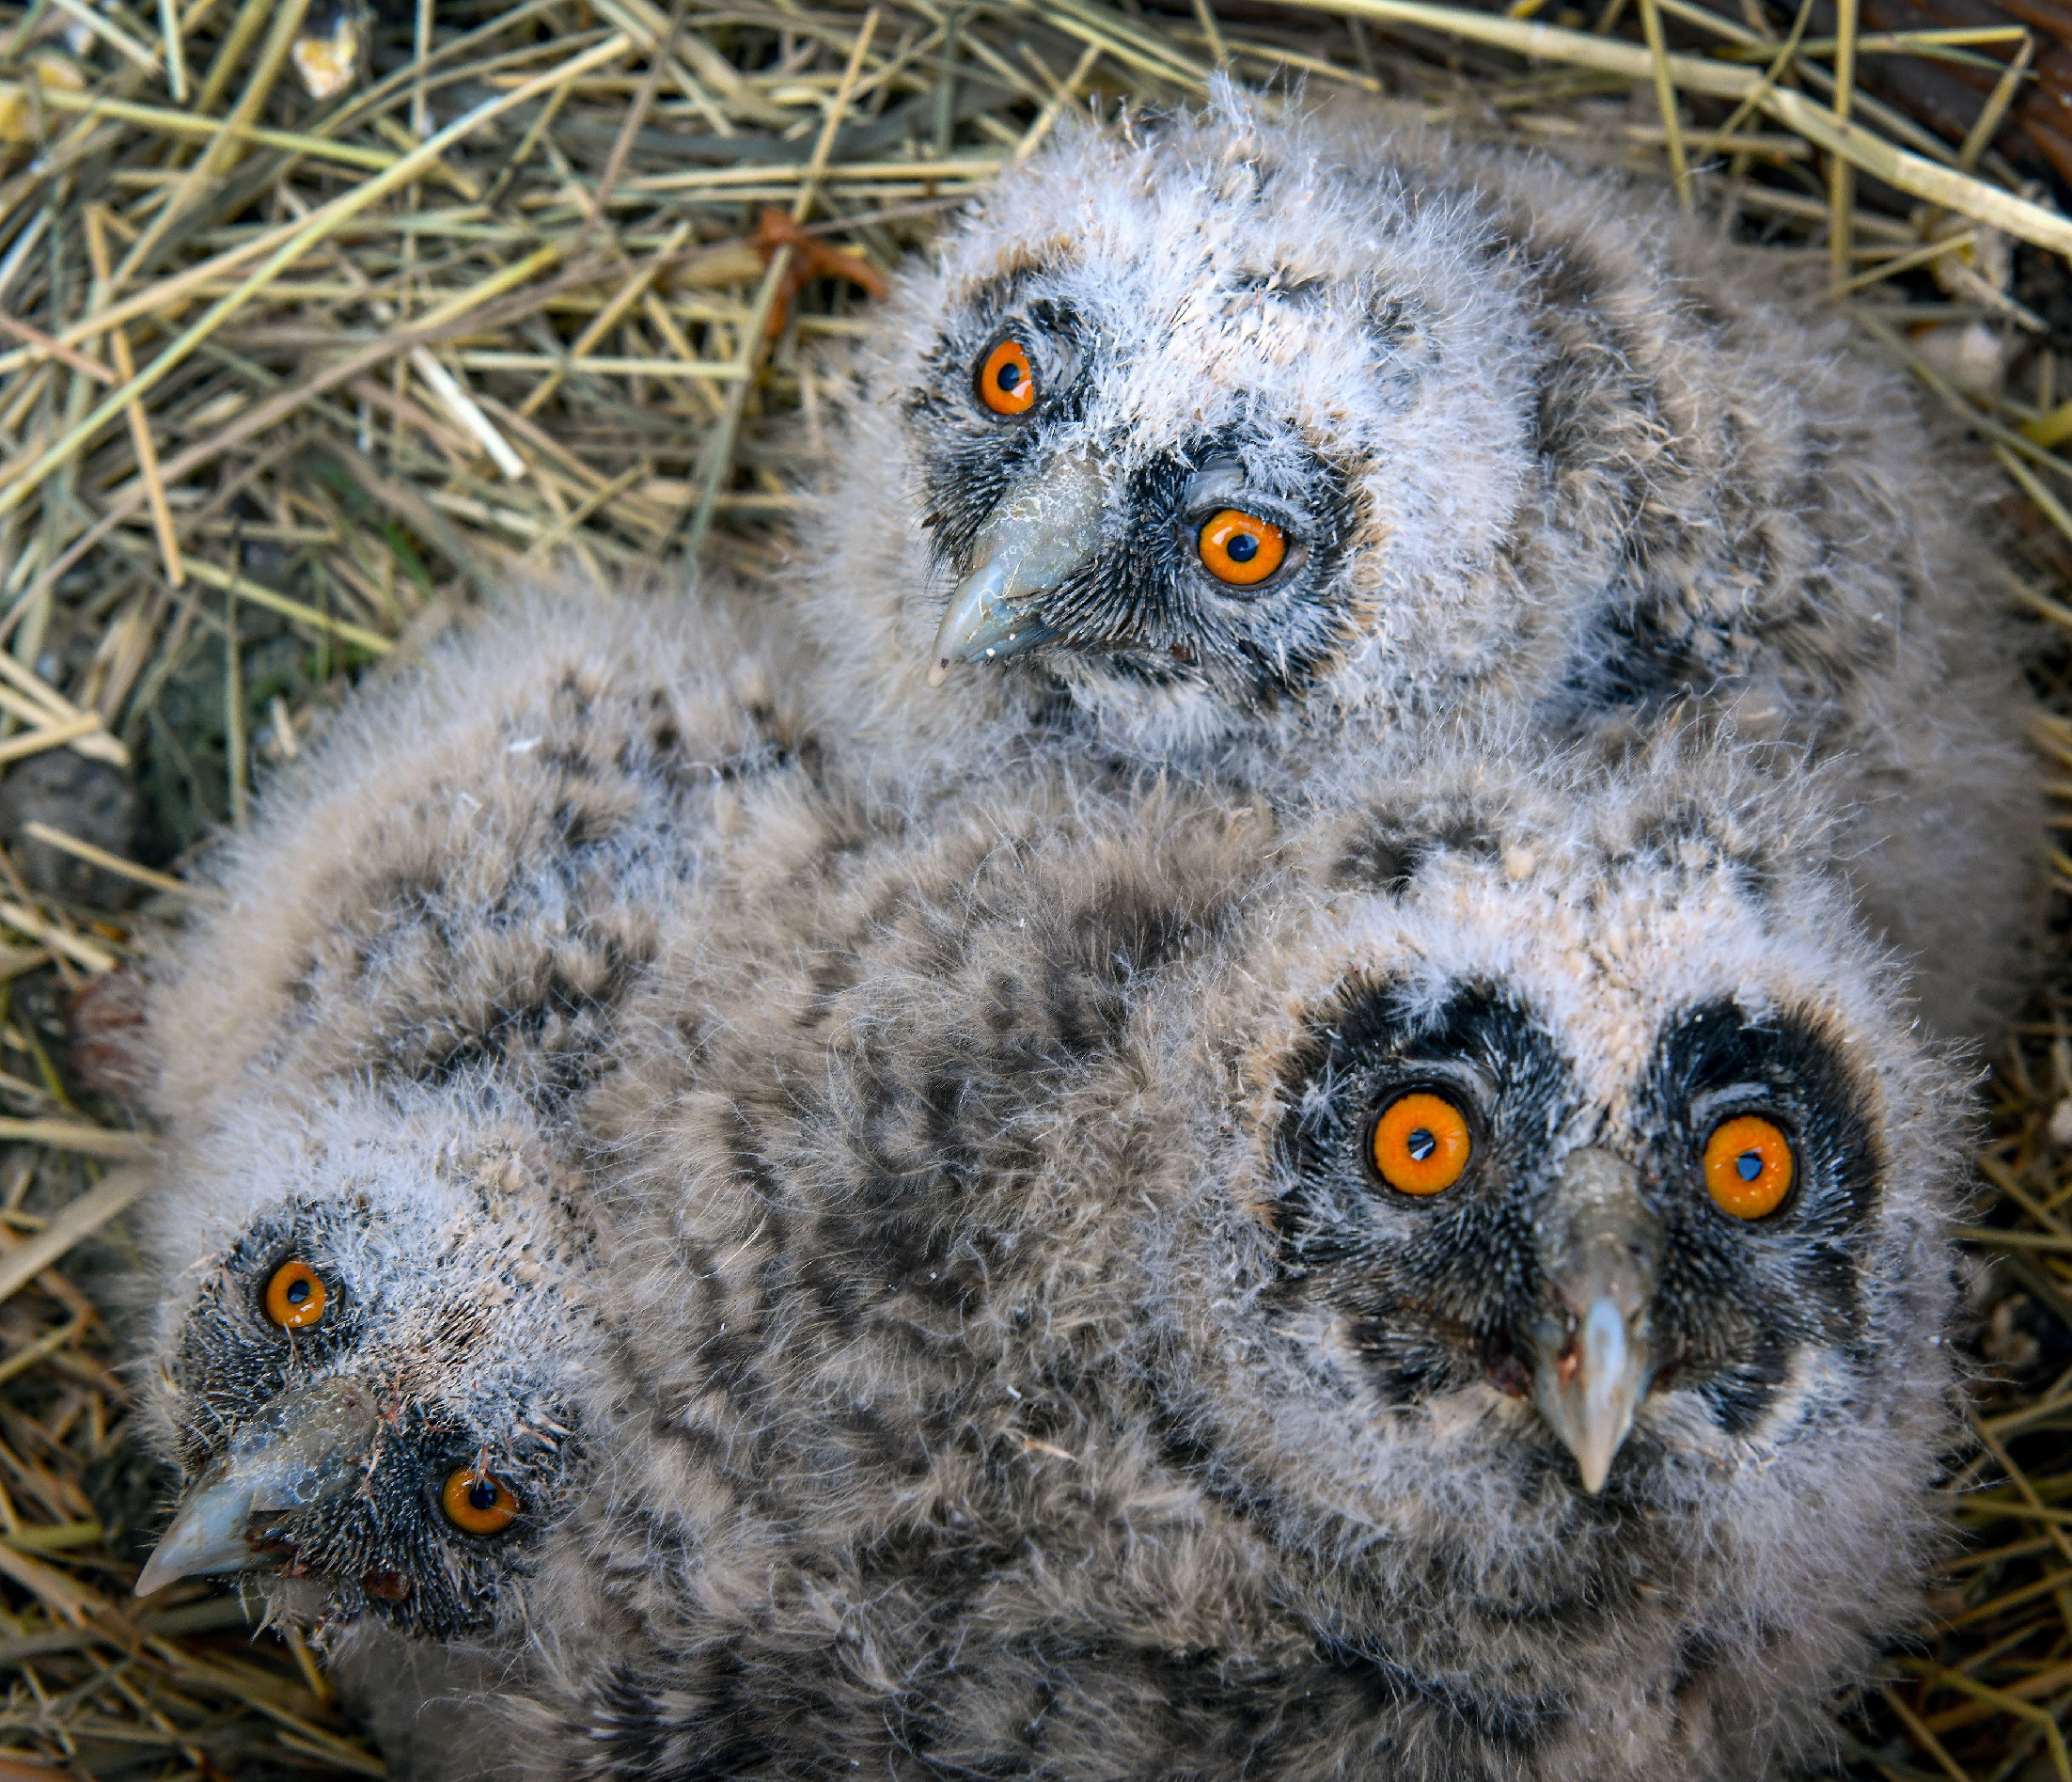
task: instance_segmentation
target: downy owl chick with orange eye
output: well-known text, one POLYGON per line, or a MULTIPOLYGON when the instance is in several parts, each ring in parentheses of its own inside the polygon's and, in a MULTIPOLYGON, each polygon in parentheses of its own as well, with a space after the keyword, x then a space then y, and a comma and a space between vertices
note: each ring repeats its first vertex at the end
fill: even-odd
POLYGON ((1341 747, 1465 712, 1522 714, 1548 735, 1649 726, 1672 707, 1851 764, 1860 817, 1845 842, 1877 922, 1927 964, 1924 1006, 1950 1030, 1976 1023, 1981 985, 1999 981, 2026 886, 2005 868, 2004 837, 2036 828, 2012 655, 1980 593, 1987 550, 1964 516, 1986 510, 1959 447, 1932 438, 1898 372, 1871 362, 1796 259, 1721 245, 1656 193, 1527 155, 1335 122, 1269 122, 1233 98, 1210 115, 1081 134, 997 182, 897 295, 880 346, 860 371, 842 461, 821 513, 809 605, 831 701, 909 758, 918 744, 962 763, 1046 736, 1184 770, 1219 769, 1281 801, 1342 796, 1341 747))
POLYGON ((652 957, 655 910, 694 884, 733 837, 744 801, 785 778, 793 746, 747 631, 714 600, 668 606, 571 595, 519 604, 351 708, 309 764, 270 790, 251 835, 227 844, 213 868, 215 896, 153 970, 146 1029, 165 1148, 147 1251, 158 1264, 150 1403, 163 1451, 185 1475, 186 1494, 137 1586, 144 1593, 189 1574, 252 1570, 275 1610, 333 1634, 357 1621, 446 1637, 488 1625, 575 1482, 574 1397, 599 1316, 583 1273, 590 1221, 569 1149, 569 1107, 605 1062, 619 1012, 652 957))
POLYGON ((1856 924, 1813 801, 1744 761, 1666 747, 1615 773, 1410 759, 1382 800, 1300 836, 1184 794, 1084 801, 1071 821, 850 860, 823 917, 754 947, 756 998, 665 965, 591 1108, 606 1264, 627 1298, 598 1429, 616 1464, 547 1545, 543 1661, 513 1747, 537 1774, 569 1777, 1041 1774, 1044 1777, 1749 1782, 1821 1756, 1831 1704, 1914 1619, 1938 1534, 1932 1487, 1952 1424, 1947 1355, 1963 1077, 1919 1034, 1895 969, 1856 924))

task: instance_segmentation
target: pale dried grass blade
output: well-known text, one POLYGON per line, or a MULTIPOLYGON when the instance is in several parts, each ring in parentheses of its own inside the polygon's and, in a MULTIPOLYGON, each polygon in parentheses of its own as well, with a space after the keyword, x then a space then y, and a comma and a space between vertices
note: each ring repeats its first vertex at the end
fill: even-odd
POLYGON ((103 870, 160 891, 194 900, 201 894, 196 887, 126 859, 36 819, 24 824, 24 834, 103 870))
MULTIPOLYGON (((1640 0, 1653 82, 1665 137, 1673 185, 1679 205, 1688 216, 1696 208, 1689 169, 1685 154, 1675 84, 1656 0, 1640 0)), ((1840 0, 1843 5, 1852 4, 1854 0, 1840 0)))
MULTIPOLYGON (((151 1169, 140 1162, 128 1162, 65 1207, 50 1224, 20 1248, 0 1258, 0 1301, 6 1300, 127 1208, 147 1190, 153 1178, 151 1169)), ((0 1120, 0 1137, 77 1150, 86 1154, 134 1158, 148 1153, 137 1137, 66 1122, 0 1120)))
MULTIPOLYGON (((2072 256, 2072 219, 1977 179, 1895 147, 1857 124, 1838 125, 1829 110, 1786 88, 1773 87, 1760 94, 1759 108, 1823 150, 1843 155, 1892 186, 2057 253, 2072 256)), ((1655 58, 1645 47, 1553 25, 1487 15, 1421 0, 1301 0, 1306 7, 1346 16, 1409 24, 1535 57, 1617 74, 1638 82, 1655 79, 1655 58)), ((1670 53, 1663 62, 1676 87, 1721 98, 1739 99, 1761 90, 1764 78, 1753 71, 1670 53)))
MULTIPOLYGON (((42 942, 45 946, 86 970, 97 973, 114 970, 120 960, 106 947, 70 931, 11 899, 0 898, 0 923, 42 942)), ((127 1135, 113 1135, 118 1147, 107 1155, 136 1155, 127 1135)), ((0 1122, 0 1141, 10 1135, 24 1136, 7 1122, 0 1122)), ((83 1131, 95 1131, 99 1128, 79 1128, 83 1131)))

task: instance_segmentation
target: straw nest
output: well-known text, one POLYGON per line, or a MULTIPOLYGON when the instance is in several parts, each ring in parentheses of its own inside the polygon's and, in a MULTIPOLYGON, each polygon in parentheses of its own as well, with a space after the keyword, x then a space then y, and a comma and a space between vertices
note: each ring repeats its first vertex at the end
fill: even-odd
MULTIPOLYGON (((1413 118, 1656 168, 1722 229, 1825 255, 1838 300, 1999 458, 2019 554, 2006 597, 2033 612, 2036 677, 2058 713, 2039 733, 2039 769, 2072 790, 2072 227, 2048 196, 2072 171, 2072 14, 2052 0, 1608 0, 1594 19, 1537 0, 1498 14, 1401 0, 889 0, 871 12, 783 0, 529 0, 368 11, 359 0, 8 0, 0 14, 0 1777, 381 1775, 302 1642, 247 1628, 239 1601, 191 1584, 140 1611, 128 1592, 165 1490, 130 1441, 114 1314, 95 1299, 125 1256, 121 1217, 142 1180, 102 1042, 129 1017, 115 969, 148 924, 179 919, 181 868, 247 813, 254 781, 297 752, 358 675, 401 660, 496 583, 569 559, 604 578, 708 552, 752 579, 779 560, 775 533, 811 470, 826 382, 893 265, 967 194, 1037 147, 1068 109, 1196 100, 1219 68, 1268 91, 1352 89, 1413 118)), ((2072 987, 2058 947, 2024 1022, 1993 1063, 1992 1206, 1974 1236, 1980 1387, 1952 1506, 1969 1539, 1932 1602, 1939 1624, 1841 1726, 1839 1749, 1855 1774, 2072 1782, 2062 1719, 2072 1701, 2072 987)))

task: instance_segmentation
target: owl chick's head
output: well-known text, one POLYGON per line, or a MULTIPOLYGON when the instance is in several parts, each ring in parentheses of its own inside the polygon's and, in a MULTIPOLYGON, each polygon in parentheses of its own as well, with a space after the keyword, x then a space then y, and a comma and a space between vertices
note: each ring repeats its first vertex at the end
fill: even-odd
POLYGON ((1239 1064, 1256 1089, 1213 1191, 1232 1271, 1211 1317, 1182 1310, 1215 1361, 1201 1384, 1199 1450, 1231 1484, 1320 1550, 1415 1569, 1418 1555, 1492 1621, 1572 1615, 1575 1637, 1610 1614, 1646 1625, 1645 1589, 1689 1625, 1761 1639, 1806 1630, 1793 1593, 1820 1605, 1819 1636, 1837 1648, 1890 1627, 1933 1523, 1928 1492, 1948 1418, 1949 1223, 1961 1199, 1963 1075, 1917 1031, 1898 975, 1856 923, 1816 805, 1777 781, 1664 749, 1655 763, 1535 781, 1479 765, 1405 783, 1333 836, 1321 875, 1334 894, 1305 909, 1248 977, 1272 989, 1249 1013, 1212 998, 1199 1031, 1264 1034, 1239 1064))
POLYGON ((269 1601, 292 1618, 324 1625, 369 1615, 408 1631, 447 1637, 491 1621, 501 1587, 526 1572, 531 1537, 564 1509, 573 1480, 573 1396, 592 1325, 576 1287, 587 1236, 532 1119, 517 1102, 462 1085, 342 1092, 313 1109, 255 1108, 179 1165, 191 1191, 161 1194, 155 1249, 178 1269, 159 1301, 151 1395, 164 1451, 179 1456, 187 1481, 181 1501, 136 1587, 144 1595, 185 1575, 261 1570, 269 1601))
POLYGON ((1106 132, 1088 129, 996 186, 897 302, 873 410, 860 417, 846 484, 831 510, 835 573, 894 590, 884 680, 903 702, 921 702, 924 658, 940 702, 1051 695, 1061 688, 1111 740, 1154 748, 1208 740, 1307 702, 1380 702, 1387 713, 1428 705, 1560 617, 1492 600, 1483 580, 1532 475, 1532 335, 1486 220, 1465 197, 1410 181, 1386 159, 1296 124, 1262 125, 1233 99, 1220 113, 1106 132), (906 478, 902 513, 885 511, 887 470, 906 478))

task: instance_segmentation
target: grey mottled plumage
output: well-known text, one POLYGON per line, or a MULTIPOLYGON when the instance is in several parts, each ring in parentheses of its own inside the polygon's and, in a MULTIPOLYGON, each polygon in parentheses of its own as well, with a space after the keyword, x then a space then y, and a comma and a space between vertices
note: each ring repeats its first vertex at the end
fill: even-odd
POLYGON ((192 1572, 258 1567, 269 1603, 331 1632, 357 1618, 447 1637, 483 1625, 578 1481, 575 1394, 598 1316, 584 1278, 589 1211, 567 1143, 570 1104, 605 1065, 619 1012, 653 955, 657 913, 726 848, 741 786, 778 772, 791 742, 742 633, 715 602, 687 625, 681 607, 573 596, 518 604, 484 634, 440 646, 432 664, 359 701, 306 766, 269 790, 259 825, 215 858, 216 894, 153 971, 147 1025, 165 1152, 146 1248, 158 1266, 149 1400, 164 1454, 182 1470, 188 1494, 141 1587, 192 1572), (482 1515, 462 1527, 447 1488, 463 1475, 482 1515))
POLYGON ((1914 1028, 1889 960, 1860 934, 1829 861, 1821 807, 1744 763, 1663 747, 1612 773, 1426 759, 1311 835, 1193 795, 1028 789, 937 816, 934 844, 855 850, 815 890, 673 943, 590 1107, 605 1275, 620 1306, 600 1482, 551 1542, 532 1600, 543 1654, 510 1754, 529 1774, 593 1778, 1025 1775, 1074 1778, 1755 1778, 1820 1750, 1829 1703, 1918 1613, 1952 1374, 1945 1357, 1962 1081, 1914 1028), (1368 1162, 1375 1118, 1410 1090, 1450 1097, 1473 1137, 1466 1173, 1428 1198, 1391 1189, 1368 1162), (1616 1280, 1639 1409, 1594 1495, 1569 1392, 1594 1390, 1600 1270, 1616 1280), (1748 1116, 1786 1133, 1797 1175, 1768 1217, 1735 1217, 1707 1192, 1709 1136, 1748 1116))
POLYGON ((1976 1028, 2003 981, 2027 885, 2006 863, 2036 828, 2010 647, 1991 611, 1990 550, 1970 527, 1986 503, 1961 448, 1925 425, 1898 372, 1870 360, 1801 258, 1727 246, 1679 214, 1663 193, 1524 153, 1338 121, 1271 121, 1235 99, 1211 114, 1081 134, 998 181, 901 289, 858 377, 837 481, 815 531, 808 611, 823 650, 825 706, 906 769, 934 750, 953 773, 1043 739, 1191 773, 1212 769, 1284 803, 1342 798, 1359 745, 1467 712, 1518 716, 1549 736, 1707 718, 1849 765, 1845 851, 1876 921, 1923 964, 1923 1008, 1948 1032, 1976 1028), (1270 576, 1214 555, 1205 527, 1234 511, 1277 529, 1285 556, 1270 576))
POLYGON ((1132 139, 1090 134, 1006 182, 909 291, 867 373, 802 605, 816 663, 781 674, 795 723, 757 680, 761 642, 714 620, 612 622, 595 644, 549 615, 372 704, 221 874, 239 900, 188 942, 153 1007, 174 1166, 162 1205, 161 1429, 212 1506, 201 1532, 282 1561, 266 1587, 290 1613, 459 1638, 529 1626, 545 1641, 524 1739, 423 1755, 435 1774, 505 1762, 629 1777, 999 1771, 1061 1775, 1745 1776, 1787 1761, 1916 1599, 1941 1406, 1954 1077, 1911 1028, 1897 977, 1854 925, 1844 871, 1923 970, 1937 1023, 1970 1026, 2001 969, 2021 888, 2000 870, 2026 781, 1949 481, 1891 420, 1907 400, 1828 323, 1650 202, 1520 159, 1230 112, 1132 139), (1370 1120, 1413 1080, 1465 1111, 1474 1171, 1427 1203, 1361 1175, 1370 1120), (1780 1212, 1743 1226, 1692 1188, 1709 1133, 1750 1109, 1788 1134, 1801 1177, 1780 1212), (1243 587, 1204 576, 1204 525, 1228 510, 1274 530, 1285 565, 1243 587), (475 1537, 442 1520, 442 1480, 516 1489, 518 1523, 475 1537), (284 1259, 322 1279, 332 1322, 283 1331, 263 1308, 284 1259), (775 775, 805 722, 876 804, 775 775), (1613 765, 1475 765, 1581 735, 1613 765), (624 1316, 609 1380, 593 1379, 602 1307, 624 1316), (1585 1293, 1609 1232, 1632 1253, 1585 1293))

